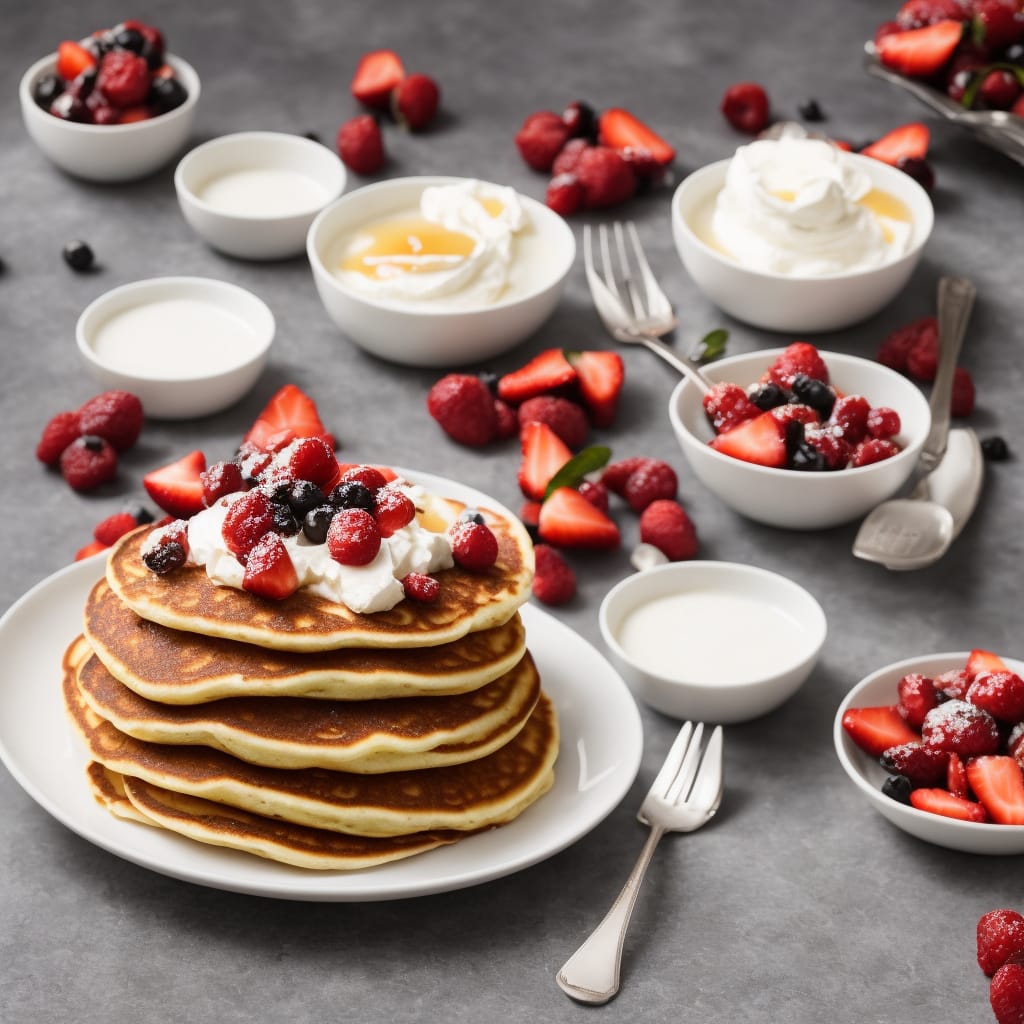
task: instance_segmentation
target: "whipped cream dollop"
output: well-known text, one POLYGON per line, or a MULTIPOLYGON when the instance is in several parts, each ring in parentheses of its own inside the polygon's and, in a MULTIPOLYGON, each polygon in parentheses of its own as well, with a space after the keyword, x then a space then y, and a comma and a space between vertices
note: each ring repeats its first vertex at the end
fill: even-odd
POLYGON ((739 148, 730 162, 724 186, 715 201, 709 230, 715 242, 738 262, 752 269, 789 276, 815 277, 880 266, 907 252, 912 231, 909 221, 882 215, 871 208, 872 179, 829 142, 815 139, 785 137, 759 140, 739 148))
POLYGON ((365 226, 343 242, 335 276, 357 292, 388 301, 450 305, 455 308, 488 305, 500 299, 508 286, 516 239, 529 224, 529 217, 515 190, 475 179, 449 185, 425 187, 418 207, 365 226))
MULTIPOLYGON (((405 597, 400 580, 410 572, 429 574, 452 567, 454 562, 447 535, 426 529, 415 519, 382 541, 378 554, 369 564, 361 566, 342 565, 332 558, 326 544, 312 544, 302 533, 282 539, 299 579, 299 586, 332 602, 343 604, 356 613, 371 613, 391 609, 405 597)), ((222 527, 229 508, 244 492, 226 495, 188 521, 189 564, 205 567, 208 576, 216 584, 241 589, 245 566, 228 550, 222 534, 222 527)), ((418 485, 399 479, 387 485, 400 489, 412 500, 418 511, 449 522, 452 517, 445 504, 418 485)))

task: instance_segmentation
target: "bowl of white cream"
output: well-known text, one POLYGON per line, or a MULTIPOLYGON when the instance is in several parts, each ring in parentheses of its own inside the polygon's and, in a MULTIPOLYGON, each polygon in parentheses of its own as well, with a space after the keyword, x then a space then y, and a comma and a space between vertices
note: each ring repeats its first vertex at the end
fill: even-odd
POLYGON ((746 721, 768 713, 789 699, 811 675, 827 635, 826 616, 813 595, 786 577, 748 565, 700 560, 663 564, 625 578, 606 595, 599 610, 599 628, 615 662, 634 694, 653 708, 673 717, 725 724, 746 721))
POLYGON ((829 331, 848 326, 876 313, 899 293, 915 269, 933 227, 934 213, 928 194, 907 174, 880 161, 843 151, 825 140, 784 136, 776 139, 761 139, 739 148, 731 159, 711 164, 689 175, 674 192, 671 210, 673 237, 684 266, 698 287, 726 313, 754 326, 785 332, 829 331))
POLYGON ((289 258, 303 254, 307 231, 319 212, 343 193, 346 182, 345 167, 333 151, 309 138, 277 132, 242 132, 216 138, 193 149, 179 163, 173 176, 179 205, 187 222, 209 245, 226 254, 245 259, 268 260, 289 258))
POLYGON ((331 320, 356 344, 381 358, 408 365, 438 367, 471 363, 497 355, 534 333, 554 311, 575 258, 575 237, 565 221, 546 206, 503 185, 471 179, 442 177, 411 177, 380 182, 349 193, 324 210, 311 225, 306 247, 318 293, 331 320))

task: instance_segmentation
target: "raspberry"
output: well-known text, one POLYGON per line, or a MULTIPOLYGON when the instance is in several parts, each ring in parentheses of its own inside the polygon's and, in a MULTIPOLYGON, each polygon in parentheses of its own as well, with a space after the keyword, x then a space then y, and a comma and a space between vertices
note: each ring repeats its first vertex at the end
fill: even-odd
POLYGON ((448 436, 457 442, 473 447, 481 447, 489 443, 497 436, 497 415, 494 405, 494 399, 486 385, 479 377, 467 374, 448 374, 434 384, 427 396, 427 408, 429 413, 439 424, 448 436))
POLYGON ((857 445, 867 436, 867 421, 871 406, 862 395, 845 395, 836 401, 829 419, 829 425, 834 428, 837 434, 852 445, 857 445))
POLYGON ((784 349, 769 368, 768 374, 771 381, 786 389, 792 388, 794 378, 802 374, 814 380, 829 384, 829 374, 826 366, 816 348, 809 343, 797 341, 791 344, 784 349))
POLYGON ((907 354, 906 371, 910 376, 922 381, 929 382, 934 380, 937 367, 939 346, 937 328, 934 333, 926 330, 921 332, 907 354))
POLYGON ((274 529, 274 514, 271 500, 260 490, 252 490, 243 493, 232 502, 225 515, 221 529, 221 533, 227 547, 237 557, 242 558, 248 554, 264 534, 274 529))
POLYGON ((134 529, 139 525, 135 517, 132 513, 126 511, 112 514, 96 525, 93 532, 94 539, 105 546, 111 546, 122 536, 134 529))
POLYGON ((583 209, 585 204, 585 195, 583 187, 574 174, 562 173, 552 178, 547 187, 545 198, 545 204, 551 209, 563 217, 569 217, 583 209))
POLYGON ((362 484, 372 495, 382 488, 386 486, 387 482, 383 474, 373 466, 365 465, 359 465, 345 470, 341 477, 341 482, 347 483, 352 482, 362 484))
POLYGON ((340 126, 336 137, 336 144, 339 155, 344 164, 356 173, 363 175, 373 174, 380 170, 385 161, 385 156, 381 131, 377 121, 371 114, 361 114, 347 121, 340 126))
POLYGON ((361 508, 342 509, 334 516, 328 529, 326 541, 331 557, 342 565, 358 566, 367 565, 375 559, 381 547, 381 533, 376 521, 368 512, 361 508))
POLYGON ((537 599, 548 605, 559 605, 567 603, 576 595, 576 578, 571 568, 559 552, 549 545, 540 544, 535 547, 535 573, 532 586, 533 594, 537 599))
POLYGON ((411 131, 418 131, 426 127, 434 117, 438 108, 440 97, 439 87, 433 79, 423 73, 414 73, 404 78, 395 89, 391 100, 393 112, 397 121, 411 131))
POLYGON ((901 430, 901 423, 899 415, 895 410, 887 407, 874 407, 869 411, 866 421, 867 431, 871 437, 887 439, 895 436, 901 430))
POLYGON ((634 456, 608 465, 602 474, 601 481, 609 490, 621 496, 624 494, 625 485, 630 476, 641 466, 650 460, 645 457, 634 456))
POLYGON ((135 395, 125 391, 114 390, 101 393, 85 403, 78 411, 80 427, 83 434, 92 434, 104 438, 119 452, 129 449, 137 440, 143 424, 143 410, 141 402, 135 395))
POLYGON ((907 371, 907 362, 910 351, 921 338, 926 335, 934 336, 937 345, 937 318, 929 316, 913 322, 889 334, 882 343, 876 357, 879 362, 901 373, 907 371))
POLYGON ((775 419, 784 424, 795 421, 807 426, 817 425, 821 422, 818 413, 810 406, 797 402, 793 402, 771 408, 770 413, 775 419))
POLYGON ((856 445, 851 456, 850 465, 855 468, 870 465, 890 458, 898 454, 901 449, 890 440, 869 438, 856 445))
POLYGON ((973 411, 975 403, 975 389, 972 376, 968 370, 958 366, 954 372, 951 399, 951 414, 956 417, 966 417, 973 411))
POLYGON ((977 957, 979 966, 987 977, 992 977, 1012 954, 1024 952, 1024 917, 1016 911, 1004 908, 991 911, 985 914, 979 919, 976 929, 977 957))
POLYGON ((538 396, 527 400, 518 409, 518 419, 520 428, 533 421, 545 423, 570 449, 578 450, 585 444, 589 428, 588 420, 585 412, 579 405, 565 398, 546 396, 538 396))
POLYGON ((238 463, 222 461, 213 464, 200 474, 203 491, 203 500, 206 507, 210 507, 218 500, 228 494, 244 490, 245 486, 241 468, 238 463))
POLYGON ((36 456, 41 462, 51 466, 56 465, 65 449, 82 434, 78 413, 65 411, 57 414, 51 418, 44 428, 36 450, 36 456))
POLYGON ((90 490, 113 479, 117 469, 117 456, 113 447, 104 439, 95 435, 84 435, 78 438, 61 453, 59 461, 61 472, 67 483, 75 490, 84 491, 90 490))
POLYGON ((121 108, 131 107, 144 102, 150 87, 150 75, 146 59, 125 49, 113 49, 104 54, 100 62, 96 83, 96 87, 113 106, 121 108))
POLYGON ((553 162, 551 172, 554 178, 564 175, 574 175, 575 170, 582 152, 590 147, 589 141, 584 138, 572 138, 566 143, 553 162))
POLYGON ((641 512, 653 502, 657 500, 674 498, 678 487, 678 480, 675 471, 666 462, 650 459, 632 473, 627 480, 623 492, 623 496, 634 511, 641 512))
POLYGON ((640 540, 657 548, 673 562, 695 557, 698 547, 697 535, 694 525, 685 511, 678 503, 672 500, 662 499, 653 502, 645 508, 640 517, 640 540))
POLYGON ((922 741, 925 745, 956 753, 965 758, 995 753, 999 746, 1000 738, 998 726, 994 718, 986 711, 962 700, 949 700, 927 713, 922 726, 922 741))
POLYGON ((769 102, 767 94, 761 85, 751 82, 742 82, 730 86, 723 96, 720 107, 722 113, 732 126, 738 130, 751 134, 756 134, 764 129, 768 123, 769 115, 769 102))
POLYGON ((1015 961, 1006 963, 998 969, 992 979, 989 996, 991 1005, 998 1024, 1020 1024, 1024 1019, 1024 965, 1015 961))
POLYGON ((824 461, 825 470, 830 471, 845 468, 849 462, 853 448, 843 437, 838 435, 830 426, 819 429, 806 429, 804 435, 805 441, 820 453, 824 461))
POLYGON ((287 456, 287 466, 293 478, 310 481, 318 485, 326 484, 337 474, 338 466, 333 450, 324 440, 318 437, 306 437, 293 442, 287 456))
POLYGON ((912 727, 919 730, 923 724, 926 714, 938 705, 938 694, 935 685, 931 679, 919 673, 912 673, 904 676, 898 682, 897 689, 899 700, 897 709, 901 717, 912 727))
POLYGON ((745 390, 739 385, 727 382, 720 382, 713 385, 703 398, 703 407, 717 433, 723 433, 742 422, 759 414, 761 410, 751 402, 745 390))
POLYGON ((485 571, 496 562, 498 554, 498 543, 492 531, 485 525, 471 521, 463 521, 454 525, 449 532, 449 538, 455 563, 463 568, 475 571, 485 571))
POLYGON ((583 479, 578 488, 579 493, 589 502, 604 513, 607 513, 609 509, 609 501, 608 490, 603 483, 583 479))
POLYGON ((401 581, 406 597, 422 603, 431 603, 437 600, 440 593, 440 582, 435 578, 426 574, 416 573, 408 573, 401 581))
POLYGON ((600 145, 583 150, 580 154, 575 173, 583 190, 585 207, 590 208, 599 208, 615 206, 631 198, 636 188, 635 176, 630 166, 616 150, 600 145))
POLYGON ((496 437, 502 440, 517 436, 519 429, 519 420, 517 412, 512 406, 500 399, 495 399, 494 404, 496 423, 496 437))
POLYGON ((398 530, 406 526, 414 519, 416 510, 413 502, 404 492, 392 487, 384 487, 376 492, 376 504, 375 517, 382 537, 390 537, 398 530))
POLYGON ((553 162, 569 137, 569 129, 558 114, 548 111, 541 111, 530 115, 524 122, 514 140, 520 154, 527 165, 535 170, 546 172, 551 170, 553 162))

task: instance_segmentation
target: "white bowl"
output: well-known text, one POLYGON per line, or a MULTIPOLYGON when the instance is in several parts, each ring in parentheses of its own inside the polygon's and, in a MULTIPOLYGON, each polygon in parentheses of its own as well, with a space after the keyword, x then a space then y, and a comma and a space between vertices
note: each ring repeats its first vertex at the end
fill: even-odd
POLYGON ((615 663, 637 696, 650 706, 671 716, 726 724, 749 720, 774 710, 795 693, 811 673, 827 635, 826 618, 819 604, 807 591, 785 577, 752 566, 712 561, 669 563, 629 576, 610 590, 599 610, 599 626, 615 663), (632 615, 639 609, 660 608, 659 620, 648 620, 649 635, 632 615), (667 630, 657 628, 662 620, 669 619, 667 630), (732 641, 736 635, 744 636, 742 645, 732 641))
MULTIPOLYGON (((929 406, 917 385, 878 362, 843 354, 821 351, 833 384, 845 394, 862 394, 872 406, 888 406, 900 413, 901 430, 895 439, 903 451, 888 459, 866 466, 826 472, 809 472, 763 467, 718 452, 707 444, 715 435, 703 409, 700 389, 688 379, 681 380, 670 397, 669 416, 674 432, 695 475, 711 491, 733 509, 751 519, 777 527, 807 530, 827 528, 855 520, 895 493, 907 481, 931 425, 929 406)), ((711 381, 732 381, 745 387, 757 381, 783 349, 771 349, 720 359, 704 369, 711 381)))
POLYGON ((178 164, 174 178, 179 204, 186 221, 209 245, 232 256, 259 260, 282 259, 303 253, 307 232, 317 214, 342 194, 346 181, 346 170, 337 155, 324 145, 301 136, 270 132, 242 132, 214 139, 191 150, 178 164))
POLYGON ((19 94, 24 123, 30 136, 49 159, 64 171, 81 178, 99 182, 122 182, 141 178, 156 171, 172 159, 184 145, 190 133, 200 93, 200 79, 195 70, 181 58, 168 54, 165 59, 187 92, 187 98, 181 106, 154 118, 123 125, 92 125, 65 121, 40 108, 33 99, 32 87, 39 78, 56 70, 56 53, 38 60, 25 73, 20 81, 19 94))
POLYGON ((874 185, 899 199, 909 208, 913 229, 911 244, 906 254, 880 267, 817 277, 794 277, 749 269, 714 249, 699 238, 691 226, 695 213, 711 202, 724 185, 729 159, 709 165, 686 177, 675 190, 671 205, 671 225, 676 248, 688 273, 703 293, 725 312, 739 320, 755 326, 785 332, 835 331, 873 315, 893 299, 903 288, 918 263, 933 226, 934 213, 930 198, 923 188, 908 175, 875 159, 847 153, 844 157, 868 174, 874 185))
POLYGON ((255 383, 266 364, 275 330, 275 320, 267 305, 249 291, 223 281, 193 277, 165 277, 139 281, 110 290, 91 303, 81 314, 76 325, 77 346, 85 363, 103 387, 130 391, 139 397, 147 417, 181 419, 209 415, 236 403, 255 383))
POLYGON ((514 295, 489 305, 461 308, 446 307, 440 299, 437 306, 413 305, 377 300, 344 284, 329 271, 329 253, 339 239, 372 222, 417 206, 422 192, 427 186, 459 183, 467 179, 447 177, 413 177, 384 181, 351 192, 323 211, 314 222, 308 235, 307 250, 318 293, 331 320, 359 346, 382 358, 406 365, 436 367, 473 363, 502 353, 534 333, 555 309, 576 254, 575 237, 563 218, 541 203, 523 195, 518 196, 543 244, 538 247, 538 280, 514 295))
MULTIPOLYGON (((850 708, 892 705, 898 702, 897 684, 901 677, 911 672, 933 677, 947 670, 963 668, 970 652, 964 651, 914 657, 887 666, 866 677, 851 690, 838 709, 834 722, 833 737, 839 761, 849 777, 868 800, 886 819, 907 833, 931 843, 951 849, 978 854, 1024 854, 1024 826, 989 824, 962 821, 920 810, 892 799, 881 792, 881 786, 890 773, 854 743, 842 725, 842 716, 850 708)), ((1024 675, 1024 662, 1003 658, 1011 671, 1024 675)))

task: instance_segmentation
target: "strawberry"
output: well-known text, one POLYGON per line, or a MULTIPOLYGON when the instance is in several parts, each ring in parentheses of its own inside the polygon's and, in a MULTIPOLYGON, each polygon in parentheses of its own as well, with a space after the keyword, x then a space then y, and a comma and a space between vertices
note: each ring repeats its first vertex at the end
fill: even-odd
POLYGON ((972 376, 968 370, 962 367, 957 367, 954 372, 952 386, 950 410, 953 417, 965 417, 970 415, 974 408, 975 402, 975 389, 972 376))
POLYGON ((97 62, 95 56, 78 43, 66 39, 59 44, 57 54, 56 73, 64 82, 69 83, 76 79, 82 72, 95 67, 97 62))
POLYGON ((767 126, 769 119, 769 100, 767 94, 761 85, 751 82, 741 82, 730 86, 723 96, 720 106, 721 112, 732 126, 738 130, 751 134, 757 134, 767 126))
POLYGON ((544 603, 552 606, 565 604, 576 595, 576 580, 572 569, 558 551, 546 544, 538 544, 535 548, 535 573, 532 585, 533 596, 544 603))
MULTIPOLYGON (((861 154, 895 166, 901 158, 910 157, 922 159, 927 155, 930 139, 929 129, 922 122, 911 122, 896 128, 861 150, 861 154)), ((911 33, 890 37, 897 40, 911 33)))
POLYGON ((969 788, 965 764, 957 753, 950 753, 946 773, 946 788, 951 794, 965 799, 969 798, 969 788))
POLYGON ((956 796, 941 788, 920 788, 912 791, 910 798, 911 805, 920 810, 965 821, 985 823, 989 820, 984 807, 978 803, 956 796))
POLYGON ((546 423, 569 449, 576 450, 582 448, 586 441, 589 426, 586 415, 582 408, 574 402, 560 397, 542 395, 526 400, 518 409, 518 421, 521 428, 530 422, 536 421, 546 423))
POLYGON ((559 487, 542 503, 538 527, 539 536, 546 542, 562 547, 608 548, 618 546, 620 539, 619 529, 614 522, 575 490, 567 487, 559 487))
POLYGON ((523 494, 538 501, 543 498, 547 487, 554 475, 572 456, 572 452, 546 423, 534 420, 525 424, 521 431, 522 460, 518 472, 518 481, 523 494))
POLYGON ((326 430, 320 418, 315 402, 293 384, 287 384, 274 394, 244 437, 244 442, 263 451, 278 451, 297 437, 319 437, 333 448, 336 440, 326 430))
POLYGON ((874 757, 879 757, 888 749, 902 744, 920 742, 920 737, 904 720, 899 714, 896 705, 847 709, 842 718, 843 727, 854 742, 864 751, 874 757))
POLYGON ((982 649, 972 649, 970 653, 964 670, 973 677, 984 672, 1003 672, 1010 670, 1001 657, 993 652, 982 649))
POLYGON ((902 30, 910 30, 919 28, 945 20, 955 20, 962 21, 966 19, 968 13, 958 0, 906 0, 897 13, 896 20, 902 30))
POLYGON ((867 438, 855 446, 850 458, 850 466, 854 468, 870 465, 890 458, 898 454, 901 449, 892 441, 885 439, 867 438))
POLYGON ((206 507, 210 507, 218 500, 228 494, 246 489, 241 468, 236 462, 219 461, 200 473, 200 479, 202 484, 203 500, 206 507))
POLYGON ((326 541, 331 557, 342 565, 355 566, 366 566, 376 558, 381 546, 381 533, 374 517, 363 508, 346 508, 338 511, 331 521, 328 531, 326 541))
POLYGON ((129 108, 142 103, 146 98, 150 88, 150 76, 148 64, 144 58, 128 50, 120 49, 113 49, 104 54, 100 61, 99 69, 96 81, 96 87, 113 106, 121 109, 129 108))
POLYGON ((598 137, 601 144, 620 151, 628 149, 646 149, 658 164, 665 166, 671 163, 675 156, 675 150, 649 127, 627 110, 620 108, 610 108, 602 112, 598 120, 598 137))
POLYGON ((1007 110, 1011 107, 1019 95, 1021 90, 1015 74, 1005 69, 995 69, 985 75, 978 90, 978 97, 986 108, 1007 110))
POLYGON ((998 749, 1000 741, 999 729, 995 720, 987 711, 961 700, 949 700, 927 713, 922 726, 921 739, 925 745, 956 753, 963 758, 992 754, 998 749))
POLYGON ((318 485, 324 485, 336 475, 338 466, 332 447, 319 437, 306 437, 294 441, 289 447, 287 454, 287 470, 293 479, 306 480, 318 485))
POLYGON ((137 395, 121 390, 113 390, 104 392, 90 399, 78 410, 79 426, 83 434, 92 434, 105 438, 119 453, 135 445, 140 433, 143 421, 143 407, 137 395))
POLYGON ((898 699, 897 711, 912 728, 920 729, 928 712, 938 705, 938 695, 934 684, 931 679, 919 673, 913 673, 902 676, 897 685, 898 699))
POLYGON ((242 583, 242 589, 262 597, 274 600, 282 600, 292 595, 298 589, 299 581, 294 565, 280 536, 269 531, 261 537, 248 553, 242 583))
POLYGON ((80 561, 100 552, 104 552, 109 549, 109 545, 97 540, 93 540, 76 551, 74 558, 75 561, 80 561))
POLYGON ((571 365, 561 348, 552 348, 543 351, 518 370, 506 374, 499 379, 497 387, 498 397, 507 402, 516 405, 532 397, 557 390, 577 380, 577 370, 571 365))
POLYGON ((987 912, 979 919, 976 929, 977 959, 979 966, 987 977, 992 977, 996 972, 1012 955, 1024 952, 1024 917, 1015 910, 1003 908, 987 912))
POLYGON ((652 502, 660 500, 670 500, 675 498, 678 485, 678 478, 671 466, 661 460, 649 459, 634 471, 627 480, 623 490, 623 496, 634 511, 639 513, 644 511, 652 502))
POLYGON ((881 754, 879 759, 882 767, 889 771, 905 776, 915 788, 925 786, 936 786, 947 778, 950 753, 926 746, 918 742, 908 742, 888 748, 881 754))
POLYGON ((990 1003, 998 1024, 1024 1024, 1024 964, 1011 960, 998 969, 992 979, 989 995, 990 1003))
POLYGON ((376 492, 376 505, 374 513, 382 537, 386 538, 391 536, 398 530, 408 525, 414 519, 416 511, 414 503, 405 493, 395 488, 383 487, 376 492))
POLYGON ((164 511, 177 518, 187 519, 204 508, 202 474, 206 467, 205 457, 201 451, 195 450, 177 461, 146 474, 143 478, 143 485, 154 502, 164 511))
POLYGON ((240 559, 244 559, 264 535, 274 529, 274 513, 271 501, 261 490, 255 489, 243 493, 231 503, 224 518, 221 530, 222 537, 231 553, 240 559))
POLYGON ((963 35, 963 25, 961 21, 948 19, 924 27, 886 36, 877 42, 876 49, 881 63, 904 75, 921 78, 928 78, 938 72, 952 56, 963 35))
POLYGON ((76 439, 60 455, 59 463, 62 475, 67 483, 76 491, 88 491, 113 479, 117 470, 117 458, 115 450, 106 440, 97 436, 87 434, 76 439))
POLYGON ((534 528, 538 525, 541 506, 541 502, 534 500, 528 500, 523 502, 520 508, 519 517, 522 522, 529 528, 534 528))
POLYGON ((558 114, 550 111, 540 111, 530 115, 524 122, 514 139, 515 144, 521 156, 528 166, 537 171, 546 172, 551 171, 554 161, 569 137, 569 129, 558 114))
POLYGON ((577 374, 583 400, 595 425, 606 428, 614 421, 624 380, 624 365, 621 357, 617 352, 603 350, 570 353, 569 360, 577 374))
POLYGON ((787 429, 769 410, 723 434, 718 435, 709 442, 710 446, 722 454, 748 462, 772 468, 782 468, 786 465, 787 454, 785 438, 787 429))
POLYGON ((481 377, 469 374, 448 374, 436 382, 429 391, 427 398, 427 410, 449 437, 459 443, 474 447, 481 447, 491 442, 497 435, 498 417, 493 396, 481 377))
POLYGON ((624 492, 626 483, 631 475, 641 466, 650 460, 646 457, 634 456, 610 464, 605 468, 600 479, 603 484, 612 492, 622 496, 624 492))
POLYGON ((641 542, 650 544, 657 548, 671 561, 685 560, 695 557, 698 547, 697 535, 694 525, 685 511, 675 500, 660 499, 652 502, 644 509, 640 517, 639 534, 641 542))
POLYGON ((996 719, 1012 725, 1024 720, 1024 679, 1012 672, 1006 671, 980 673, 968 689, 965 698, 968 702, 987 711, 996 719))
POLYGON ((794 379, 801 374, 825 384, 829 383, 829 373, 827 367, 815 346, 807 342, 796 341, 787 346, 775 359, 767 371, 770 381, 787 390, 792 388, 794 379))
POLYGON ((360 59, 350 84, 350 92, 356 100, 367 106, 386 109, 393 92, 405 76, 405 70, 399 57, 392 50, 382 49, 365 53, 360 59))
POLYGON ((123 511, 110 515, 97 524, 93 531, 93 535, 96 541, 105 546, 111 546, 122 536, 140 525, 134 514, 127 511, 123 511))
POLYGON ((545 204, 556 213, 563 217, 569 217, 583 209, 585 204, 585 194, 582 186, 573 173, 562 173, 554 176, 549 183, 545 195, 545 204))
POLYGON ((386 161, 382 135, 379 124, 375 117, 369 114, 362 114, 348 120, 339 127, 336 138, 336 148, 343 163, 354 172, 361 175, 372 175, 381 169, 386 161))
POLYGON ((735 426, 760 414, 762 410, 751 402, 744 388, 737 384, 729 382, 716 382, 703 397, 703 407, 716 433, 723 433, 735 426))
POLYGON ((82 434, 78 413, 69 411, 56 413, 46 424, 36 449, 36 458, 47 465, 53 466, 57 464, 63 451, 82 434))
POLYGON ((630 165, 616 149, 599 145, 585 149, 581 152, 574 172, 583 190, 585 207, 592 209, 616 206, 632 198, 636 188, 636 177, 630 165))
POLYGON ((499 551, 497 539, 487 525, 470 520, 465 520, 457 523, 450 529, 448 535, 452 550, 453 559, 458 566, 473 571, 484 572, 496 563, 499 551))
POLYGON ((967 774, 969 785, 993 821, 999 824, 1024 825, 1024 774, 1021 767, 1013 757, 1002 755, 975 756, 967 765, 967 774))
POLYGON ((440 593, 440 584, 437 579, 429 575, 414 572, 406 575, 401 580, 406 597, 421 603, 431 603, 437 600, 440 593))
POLYGON ((391 97, 391 108, 396 121, 411 131, 423 130, 433 119, 439 106, 440 91, 436 82, 426 74, 416 73, 404 78, 396 87, 391 97))
POLYGON ((388 467, 363 464, 341 464, 339 468, 339 482, 356 482, 362 484, 372 494, 396 479, 397 475, 388 467))

